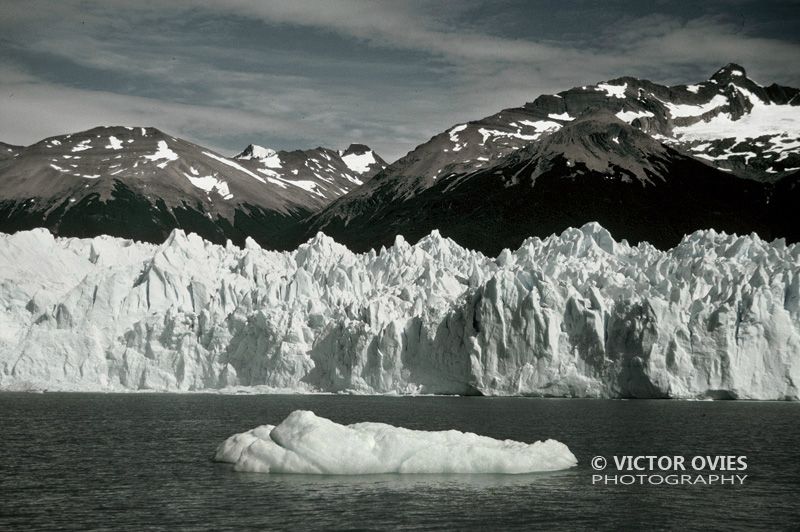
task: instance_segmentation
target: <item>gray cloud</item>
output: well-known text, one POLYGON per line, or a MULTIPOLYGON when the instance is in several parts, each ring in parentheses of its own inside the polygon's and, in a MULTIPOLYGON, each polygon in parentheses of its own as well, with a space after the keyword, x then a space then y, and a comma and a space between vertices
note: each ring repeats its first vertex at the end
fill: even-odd
POLYGON ((43 137, 102 124, 149 124, 230 153, 252 141, 283 148, 323 145, 342 147, 351 142, 366 142, 392 160, 448 126, 530 101, 537 95, 623 75, 636 75, 670 83, 699 81, 728 61, 741 62, 757 81, 800 85, 800 43, 780 32, 787 22, 786 8, 776 4, 774 16, 764 4, 737 2, 736 12, 751 13, 752 25, 717 8, 643 13, 634 2, 609 2, 600 15, 593 4, 579 1, 573 12, 586 18, 556 17, 558 28, 537 22, 555 16, 549 2, 362 2, 355 0, 232 1, 97 1, 45 3, 35 0, 7 5, 0 26, 5 59, 0 59, 0 139, 25 144, 43 137), (603 25, 591 24, 602 14, 603 25))

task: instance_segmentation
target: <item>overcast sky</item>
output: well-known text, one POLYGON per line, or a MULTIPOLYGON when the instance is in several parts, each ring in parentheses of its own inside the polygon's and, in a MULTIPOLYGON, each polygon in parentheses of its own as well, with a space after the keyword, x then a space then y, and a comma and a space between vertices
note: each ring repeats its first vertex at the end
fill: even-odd
POLYGON ((633 75, 671 84, 701 81, 727 62, 741 63, 756 82, 800 85, 800 1, 658 1, 419 1, 297 0, 155 1, 0 0, 0 141, 27 145, 48 136, 104 125, 150 125, 232 155, 251 142, 279 149, 323 147, 342 148, 353 142, 367 143, 391 161, 453 124, 489 115, 503 108, 522 104, 538 95, 624 75, 633 75))

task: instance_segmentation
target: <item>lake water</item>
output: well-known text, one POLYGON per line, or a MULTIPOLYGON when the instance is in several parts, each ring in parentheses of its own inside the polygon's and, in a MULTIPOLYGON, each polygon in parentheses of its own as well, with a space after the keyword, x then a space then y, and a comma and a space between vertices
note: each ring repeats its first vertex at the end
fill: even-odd
POLYGON ((578 529, 786 529, 800 527, 800 405, 793 403, 573 400, 510 398, 308 396, 240 396, 143 394, 8 394, 0 394, 0 530, 111 529, 197 529, 218 530, 255 529, 578 529), (566 443, 578 458, 579 467, 562 472, 516 476, 490 475, 413 476, 393 475, 339 477, 235 473, 230 466, 210 461, 216 446, 229 436, 265 423, 276 424, 294 409, 308 409, 339 422, 378 421, 424 430, 455 429, 523 441, 554 438, 566 443), (592 456, 643 455, 747 455, 748 476, 743 485, 609 486, 592 485, 592 456))

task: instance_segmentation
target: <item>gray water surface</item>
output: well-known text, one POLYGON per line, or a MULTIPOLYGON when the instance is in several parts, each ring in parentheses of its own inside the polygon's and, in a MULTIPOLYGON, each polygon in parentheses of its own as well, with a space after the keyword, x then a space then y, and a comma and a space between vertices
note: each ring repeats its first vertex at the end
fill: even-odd
POLYGON ((789 529, 800 526, 800 405, 792 403, 639 401, 509 398, 308 396, 242 396, 143 394, 6 394, 0 394, 0 530, 111 529, 194 529, 217 530, 266 529, 542 529, 546 530, 789 529), (312 476, 235 473, 230 466, 210 461, 216 446, 228 436, 267 423, 276 424, 294 409, 307 409, 341 423, 377 421, 423 430, 454 429, 522 441, 555 438, 567 444, 580 461, 577 468, 560 472, 530 475, 448 475, 312 476), (592 486, 591 457, 621 455, 747 455, 748 477, 742 486, 592 486))

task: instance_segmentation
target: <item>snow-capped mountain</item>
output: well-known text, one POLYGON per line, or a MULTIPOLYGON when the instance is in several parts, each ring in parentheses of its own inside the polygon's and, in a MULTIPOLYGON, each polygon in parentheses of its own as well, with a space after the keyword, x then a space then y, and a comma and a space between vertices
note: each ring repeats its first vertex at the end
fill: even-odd
POLYGON ((386 166, 386 162, 366 145, 352 144, 346 150, 338 151, 321 147, 309 150, 277 151, 256 145, 250 145, 242 152, 234 157, 241 165, 257 173, 283 181, 302 188, 308 192, 307 204, 313 210, 320 208, 366 182, 386 166))
POLYGON ((740 232, 758 231, 764 237, 798 238, 799 217, 787 202, 796 197, 800 164, 800 90, 774 85, 763 87, 750 80, 741 66, 729 65, 715 73, 708 81, 694 85, 668 87, 633 78, 621 78, 541 97, 520 108, 508 109, 483 119, 451 127, 385 169, 371 181, 313 216, 307 236, 321 230, 359 251, 390 242, 398 232, 414 241, 436 228, 465 245, 491 253, 518 245, 528 235, 544 236, 593 220, 601 221, 618 239, 646 240, 664 248, 675 245, 686 232, 709 227, 740 232))
MULTIPOLYGON (((0 230, 7 231, 45 227, 60 235, 89 236, 106 234, 162 243, 173 228, 181 228, 222 244, 228 238, 241 245, 249 236, 267 246, 278 248, 295 247, 299 234, 299 221, 348 189, 361 179, 368 179, 384 162, 367 149, 375 164, 359 174, 340 159, 336 169, 325 168, 319 184, 310 187, 308 175, 291 169, 302 165, 302 151, 286 171, 268 168, 262 161, 240 155, 238 159, 226 157, 206 148, 164 133, 154 128, 128 127, 99 127, 84 132, 48 138, 28 147, 2 146, 8 157, 0 159, 0 230), (327 178, 337 187, 329 194, 321 194, 327 178)), ((309 154, 305 159, 313 164, 315 159, 309 154)))
POLYGON ((449 173, 461 173, 488 167, 494 161, 563 127, 586 113, 604 110, 659 140, 688 152, 721 168, 768 180, 800 169, 800 89, 774 85, 764 87, 749 79, 741 66, 729 64, 718 71, 707 81, 691 85, 665 86, 631 77, 624 77, 571 89, 552 95, 543 95, 519 108, 506 109, 486 118, 454 126, 414 150, 387 169, 386 174, 428 178, 430 182, 449 173))
POLYGON ((543 239, 529 238, 517 249, 492 258, 464 248, 434 232, 412 246, 399 236, 389 249, 357 255, 321 234, 291 252, 264 251, 250 240, 246 248, 222 247, 176 230, 161 246, 102 236, 91 239, 55 238, 44 229, 0 236, 0 389, 135 390, 188 390, 251 386, 300 391, 356 391, 364 393, 436 393, 562 396, 798 399, 800 392, 800 245, 765 241, 756 236, 730 236, 711 230, 692 233, 667 253, 645 243, 634 247, 617 241, 596 223, 543 239))
POLYGON ((478 120, 451 127, 389 166, 364 145, 352 145, 342 152, 323 148, 300 151, 275 151, 252 144, 233 159, 150 128, 103 128, 52 138, 24 148, 0 146, 0 231, 47 227, 61 235, 89 236, 107 234, 160 242, 176 227, 197 233, 213 241, 243 244, 248 235, 270 248, 291 249, 320 230, 358 251, 390 244, 399 233, 414 241, 437 228, 463 245, 492 254, 518 246, 527 236, 544 236, 596 219, 617 237, 636 242, 646 240, 664 249, 676 244, 683 235, 704 227, 743 233, 756 231, 764 238, 800 239, 800 217, 796 208, 800 190, 800 90, 776 85, 762 86, 749 78, 741 66, 730 64, 701 83, 668 87, 628 76, 536 98, 533 102, 478 120))

